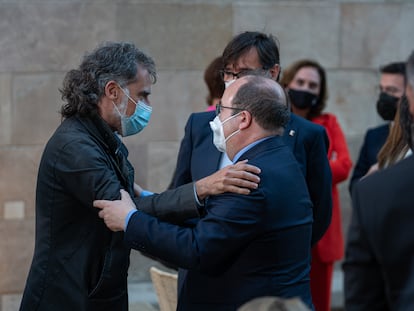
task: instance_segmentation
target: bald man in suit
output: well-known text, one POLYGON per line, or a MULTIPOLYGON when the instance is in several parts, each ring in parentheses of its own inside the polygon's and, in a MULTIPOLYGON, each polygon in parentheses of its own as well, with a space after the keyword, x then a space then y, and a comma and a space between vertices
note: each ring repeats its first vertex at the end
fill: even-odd
POLYGON ((272 295, 286 298, 300 297, 309 308, 313 308, 310 290, 310 243, 312 232, 312 206, 305 180, 298 164, 290 149, 285 145, 281 136, 290 114, 283 89, 278 83, 265 77, 248 75, 239 79, 226 89, 216 117, 210 125, 213 133, 216 148, 226 153, 230 159, 236 162, 245 159, 261 169, 259 187, 247 195, 236 195, 229 193, 210 197, 206 202, 206 215, 199 220, 193 228, 173 225, 136 210, 133 202, 124 197, 122 201, 105 201, 95 202, 95 206, 104 208, 99 214, 111 230, 125 230, 125 242, 133 248, 150 254, 187 270, 179 290, 177 311, 236 311, 239 306, 253 298, 272 295))
MULTIPOLYGON (((289 121, 283 134, 283 141, 292 150, 305 178, 313 205, 313 230, 311 244, 314 245, 325 233, 331 221, 332 203, 332 177, 327 154, 329 142, 325 131, 323 127, 291 113, 289 121)), ((201 112, 191 114, 185 127, 185 134, 182 140, 177 160, 176 168, 169 188, 174 188, 207 176, 222 167, 231 163, 224 153, 218 151, 213 144, 213 136, 209 127, 209 122, 215 118, 215 112, 201 112)), ((279 51, 276 40, 273 36, 258 32, 247 31, 237 35, 228 43, 223 52, 223 64, 225 68, 222 73, 226 86, 245 74, 253 72, 267 76, 277 81, 280 71, 279 51)))

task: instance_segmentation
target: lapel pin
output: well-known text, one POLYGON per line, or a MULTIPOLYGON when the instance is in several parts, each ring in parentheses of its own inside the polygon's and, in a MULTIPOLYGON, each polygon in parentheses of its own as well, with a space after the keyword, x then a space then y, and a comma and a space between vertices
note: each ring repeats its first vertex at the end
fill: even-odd
POLYGON ((295 131, 294 130, 290 130, 289 132, 289 136, 294 136, 295 135, 295 131))

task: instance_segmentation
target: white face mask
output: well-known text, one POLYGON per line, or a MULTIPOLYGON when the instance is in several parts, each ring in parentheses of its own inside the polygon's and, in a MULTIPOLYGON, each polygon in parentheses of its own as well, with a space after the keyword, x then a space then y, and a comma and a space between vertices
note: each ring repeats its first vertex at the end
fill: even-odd
POLYGON ((226 139, 224 135, 223 124, 237 116, 240 112, 226 119, 222 122, 220 120, 218 116, 215 117, 213 121, 210 122, 210 126, 213 133, 213 142, 216 148, 221 152, 226 152, 226 142, 233 136, 240 132, 240 128, 231 134, 230 134, 226 139))

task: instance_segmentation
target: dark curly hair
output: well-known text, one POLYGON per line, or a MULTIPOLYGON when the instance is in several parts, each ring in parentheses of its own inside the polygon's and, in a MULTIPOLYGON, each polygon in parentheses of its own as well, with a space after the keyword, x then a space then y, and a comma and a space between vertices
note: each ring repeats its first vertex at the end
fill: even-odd
POLYGON ((136 80, 138 66, 143 66, 150 74, 153 83, 156 83, 156 73, 155 64, 151 57, 148 56, 138 49, 133 43, 123 42, 106 42, 99 46, 93 51, 85 55, 78 69, 70 70, 66 75, 63 81, 63 85, 60 90, 62 99, 66 102, 62 107, 60 112, 63 119, 74 115, 89 116, 96 114, 98 110, 97 104, 104 94, 105 85, 113 79, 122 87, 136 80))

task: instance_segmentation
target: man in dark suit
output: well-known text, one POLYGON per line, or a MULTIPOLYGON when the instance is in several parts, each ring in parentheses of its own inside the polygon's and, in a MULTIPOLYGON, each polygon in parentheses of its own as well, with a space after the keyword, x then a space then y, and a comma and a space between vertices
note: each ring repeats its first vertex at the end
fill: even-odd
POLYGON ((239 79, 225 91, 216 117, 210 125, 214 135, 214 143, 217 148, 226 153, 232 161, 247 160, 261 169, 259 188, 246 195, 236 195, 228 193, 209 197, 206 203, 206 215, 198 221, 194 228, 181 227, 162 222, 152 216, 136 211, 133 203, 124 197, 122 201, 96 201, 93 205, 104 209, 99 213, 111 230, 125 230, 125 241, 133 248, 143 251, 188 270, 179 292, 177 310, 218 311, 233 311, 247 301, 260 296, 299 297, 312 308, 309 279, 310 261, 310 243, 312 231, 312 206, 302 172, 290 149, 284 144, 281 135, 290 115, 282 87, 274 81, 265 77, 248 75, 239 79))
POLYGON ((401 102, 401 98, 404 93, 404 86, 405 66, 405 62, 398 62, 385 65, 380 68, 380 84, 379 86, 380 92, 376 107, 378 113, 384 121, 388 121, 387 123, 368 130, 364 138, 363 144, 360 151, 358 159, 350 180, 349 190, 352 195, 352 189, 355 183, 364 176, 365 176, 373 165, 377 163, 377 155, 384 144, 388 136, 390 127, 389 121, 393 121, 396 113, 398 104, 401 102))
MULTIPOLYGON (((412 310, 414 306, 414 233, 413 227, 414 211, 413 207, 414 197, 413 187, 414 183, 414 157, 410 156, 387 169, 378 172, 365 178, 355 185, 353 196, 353 212, 346 248, 346 257, 343 266, 345 277, 345 305, 347 311, 370 310, 412 310)), ((407 62, 407 78, 406 95, 408 99, 411 117, 414 117, 414 51, 407 62)), ((412 139, 406 143, 413 147, 412 139)))
MULTIPOLYGON (((298 162, 305 177, 313 206, 313 214, 314 218, 312 240, 312 246, 320 239, 330 224, 332 204, 331 190, 332 178, 327 156, 328 144, 328 139, 324 128, 295 115, 291 114, 289 122, 286 126, 283 136, 284 143, 290 147, 298 162)), ((192 113, 185 127, 185 134, 180 147, 175 172, 169 188, 174 188, 192 181, 197 180, 212 173, 229 162, 225 154, 220 152, 214 147, 212 134, 207 123, 215 118, 214 112, 192 113)), ((257 32, 243 32, 232 39, 225 48, 223 54, 223 62, 224 66, 223 75, 224 80, 227 85, 239 77, 254 70, 277 80, 280 72, 279 50, 276 41, 272 36, 257 32)))

